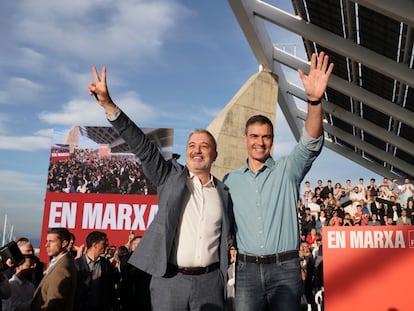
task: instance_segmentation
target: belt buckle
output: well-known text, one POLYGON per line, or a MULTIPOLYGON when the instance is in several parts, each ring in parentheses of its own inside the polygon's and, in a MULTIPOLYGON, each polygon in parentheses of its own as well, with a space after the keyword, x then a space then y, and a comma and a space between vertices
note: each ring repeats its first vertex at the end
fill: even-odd
POLYGON ((256 263, 260 263, 262 259, 263 260, 265 257, 262 255, 258 256, 256 256, 256 263))

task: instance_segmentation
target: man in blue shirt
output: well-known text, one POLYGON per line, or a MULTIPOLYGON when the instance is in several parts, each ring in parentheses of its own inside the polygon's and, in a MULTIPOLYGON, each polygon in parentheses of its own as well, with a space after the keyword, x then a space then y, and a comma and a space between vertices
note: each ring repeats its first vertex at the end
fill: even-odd
POLYGON ((235 219, 237 228, 236 237, 238 250, 236 280, 236 311, 267 310, 300 310, 300 299, 302 292, 302 284, 298 254, 299 240, 298 217, 296 209, 300 184, 321 150, 323 144, 322 109, 321 101, 327 86, 328 80, 333 69, 333 63, 329 64, 329 57, 322 52, 318 56, 313 53, 309 74, 305 75, 302 70, 298 70, 308 98, 308 112, 302 137, 289 156, 274 160, 270 155, 274 135, 272 122, 266 117, 261 115, 252 116, 247 122, 245 129, 245 141, 248 153, 247 161, 241 168, 228 174, 224 179, 225 184, 229 186, 234 206, 235 219))

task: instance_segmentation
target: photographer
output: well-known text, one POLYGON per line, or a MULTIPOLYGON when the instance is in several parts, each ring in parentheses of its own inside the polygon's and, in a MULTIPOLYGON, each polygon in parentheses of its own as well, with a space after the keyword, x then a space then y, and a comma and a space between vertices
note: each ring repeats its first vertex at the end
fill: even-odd
POLYGON ((35 259, 34 255, 24 255, 24 260, 21 264, 16 266, 15 269, 16 273, 12 276, 9 282, 11 289, 11 294, 9 298, 3 301, 3 311, 12 311, 16 310, 25 311, 30 311, 31 304, 33 295, 35 288, 31 281, 32 276, 35 265, 35 259))

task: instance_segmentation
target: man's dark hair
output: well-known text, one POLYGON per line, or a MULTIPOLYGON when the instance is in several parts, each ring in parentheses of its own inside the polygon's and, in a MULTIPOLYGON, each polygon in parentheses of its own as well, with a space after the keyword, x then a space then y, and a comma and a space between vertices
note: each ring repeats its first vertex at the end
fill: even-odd
POLYGON ((107 235, 103 232, 97 231, 93 231, 89 233, 86 238, 86 246, 88 250, 91 246, 92 248, 93 243, 96 243, 107 239, 107 235))
POLYGON ((49 228, 48 230, 48 234, 57 234, 60 241, 62 242, 66 240, 69 244, 71 237, 69 230, 65 228, 61 227, 55 227, 53 228, 49 228))
POLYGON ((263 115, 255 115, 251 117, 246 121, 245 130, 245 135, 247 135, 248 127, 253 124, 257 123, 262 124, 268 124, 271 129, 272 137, 273 135, 273 125, 270 119, 267 117, 263 115))

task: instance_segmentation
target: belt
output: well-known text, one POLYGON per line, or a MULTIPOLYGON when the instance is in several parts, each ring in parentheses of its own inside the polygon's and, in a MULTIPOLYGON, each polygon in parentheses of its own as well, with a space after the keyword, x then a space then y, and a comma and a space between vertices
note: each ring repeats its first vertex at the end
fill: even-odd
POLYGON ((168 265, 168 270, 171 272, 180 273, 186 275, 199 275, 208 273, 217 270, 220 266, 219 262, 217 262, 205 267, 181 267, 169 264, 168 265))
POLYGON ((286 261, 292 259, 297 258, 299 257, 298 252, 297 250, 291 250, 293 251, 289 251, 268 255, 256 256, 243 254, 239 253, 236 258, 240 261, 250 263, 264 264, 268 264, 286 261))

